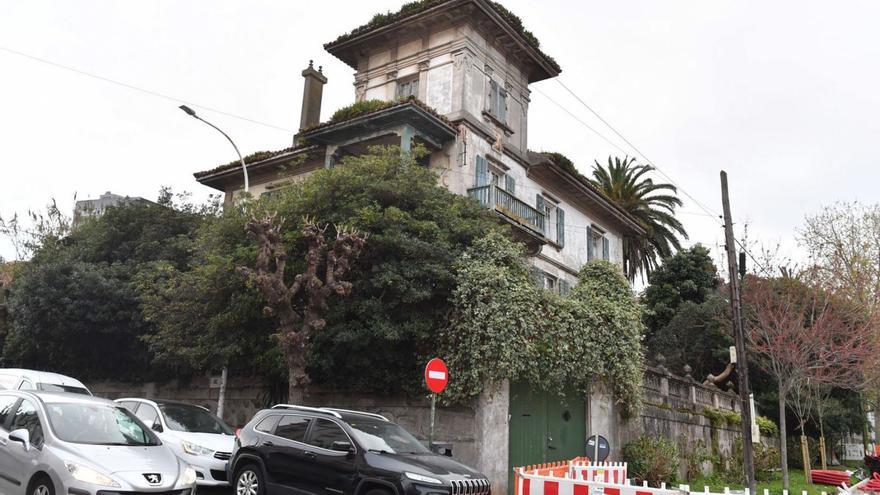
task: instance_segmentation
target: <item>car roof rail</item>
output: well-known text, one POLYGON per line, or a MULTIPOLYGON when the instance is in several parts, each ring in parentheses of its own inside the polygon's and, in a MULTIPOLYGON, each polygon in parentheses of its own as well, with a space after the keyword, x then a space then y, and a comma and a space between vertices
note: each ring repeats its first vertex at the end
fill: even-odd
POLYGON ((272 409, 290 409, 306 411, 330 414, 338 419, 342 419, 342 416, 338 412, 331 410, 323 408, 319 408, 311 407, 289 404, 277 404, 273 406, 272 405, 272 409))
POLYGON ((344 413, 350 413, 363 415, 376 418, 381 419, 387 422, 391 422, 388 418, 380 414, 376 413, 346 409, 338 408, 321 408, 326 410, 344 413))

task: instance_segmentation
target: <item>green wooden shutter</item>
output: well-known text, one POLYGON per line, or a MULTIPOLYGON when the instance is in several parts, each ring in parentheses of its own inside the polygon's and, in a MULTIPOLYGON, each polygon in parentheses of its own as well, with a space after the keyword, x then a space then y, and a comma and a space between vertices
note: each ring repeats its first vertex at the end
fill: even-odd
POLYGON ((488 169, 488 163, 485 157, 481 155, 477 155, 475 163, 475 187, 479 187, 484 186, 489 184, 488 169))
POLYGON ((594 260, 595 255, 594 250, 594 246, 593 242, 594 238, 593 230, 591 226, 587 226, 587 253, 588 261, 594 260))
POLYGON ((565 241, 565 219, 564 210, 558 207, 557 208, 557 244, 564 247, 565 241))
POLYGON ((501 121, 506 123, 507 109, 507 92, 505 89, 499 88, 498 95, 498 112, 497 116, 501 121))
POLYGON ((507 174, 505 176, 505 190, 511 194, 511 195, 515 195, 516 185, 516 181, 511 175, 507 174))
POLYGON ((602 259, 605 260, 609 260, 609 240, 606 236, 602 236, 602 259))
POLYGON ((546 203, 544 198, 540 194, 536 194, 536 208, 538 212, 544 214, 543 220, 540 220, 539 216, 539 226, 546 235, 546 225, 547 221, 546 216, 546 203))

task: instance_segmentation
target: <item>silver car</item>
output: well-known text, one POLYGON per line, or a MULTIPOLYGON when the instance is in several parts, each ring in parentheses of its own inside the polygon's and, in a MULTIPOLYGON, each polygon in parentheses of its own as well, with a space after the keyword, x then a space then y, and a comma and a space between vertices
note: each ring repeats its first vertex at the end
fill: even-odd
POLYGON ((40 392, 2 391, 0 395, 0 493, 7 495, 71 495, 124 494, 128 492, 150 493, 161 492, 166 495, 194 495, 196 472, 182 461, 147 427, 126 409, 110 401, 82 395, 40 392))

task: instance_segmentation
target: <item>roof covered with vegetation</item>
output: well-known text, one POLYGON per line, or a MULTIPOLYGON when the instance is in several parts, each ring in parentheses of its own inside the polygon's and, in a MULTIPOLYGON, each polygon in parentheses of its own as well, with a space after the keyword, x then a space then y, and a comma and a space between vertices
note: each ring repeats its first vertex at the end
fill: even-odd
POLYGON ((454 124, 433 108, 420 100, 414 96, 409 97, 392 100, 362 100, 336 110, 328 121, 319 124, 303 131, 306 134, 314 130, 334 125, 393 108, 409 104, 417 106, 452 128, 454 124))
MULTIPOLYGON (((297 145, 282 149, 273 151, 261 151, 255 152, 243 157, 245 164, 250 164, 260 162, 282 155, 304 150, 310 147, 307 143, 298 143, 297 145)), ((235 160, 206 171, 197 172, 193 175, 198 179, 216 173, 242 166, 240 160, 235 160)))
MULTIPOLYGON (((336 46, 373 30, 378 29, 423 12, 431 8, 449 2, 449 0, 415 0, 403 4, 400 9, 395 12, 376 13, 370 21, 340 36, 335 40, 324 45, 325 49, 329 50, 336 46)), ((532 32, 525 28, 521 18, 496 1, 489 0, 484 3, 492 9, 535 50, 551 64, 557 72, 562 70, 555 60, 540 49, 540 41, 532 32)))

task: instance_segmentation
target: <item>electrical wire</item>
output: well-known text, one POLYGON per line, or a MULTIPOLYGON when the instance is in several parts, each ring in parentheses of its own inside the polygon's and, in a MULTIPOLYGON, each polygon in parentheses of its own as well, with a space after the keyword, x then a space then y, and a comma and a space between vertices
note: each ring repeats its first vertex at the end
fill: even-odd
MULTIPOLYGON (((723 217, 713 210, 707 207, 675 182, 673 178, 667 174, 659 167, 643 152, 628 139, 609 122, 604 118, 571 89, 563 83, 559 77, 555 77, 555 81, 561 86, 606 126, 618 137, 622 140, 649 165, 653 168, 674 186, 723 227, 725 223, 719 219, 723 217)), ((762 263, 758 261, 742 242, 734 237, 734 242, 739 246, 742 252, 746 253, 749 258, 766 273, 771 273, 762 263)), ((593 132, 601 136, 601 134, 592 127, 584 124, 593 132)), ((603 139, 610 143, 611 141, 603 136, 603 139)), ((583 123, 582 119, 576 118, 577 121, 583 123)), ((626 154, 626 151, 620 150, 626 154)), ((571 114, 567 109, 567 113, 571 114)))
POLYGON ((296 131, 228 112, 212 107, 194 102, 186 99, 173 96, 147 89, 124 82, 59 63, 6 47, 0 45, 0 50, 41 63, 85 76, 146 94, 178 103, 184 103, 204 110, 251 123, 287 133, 293 133, 296 131))

